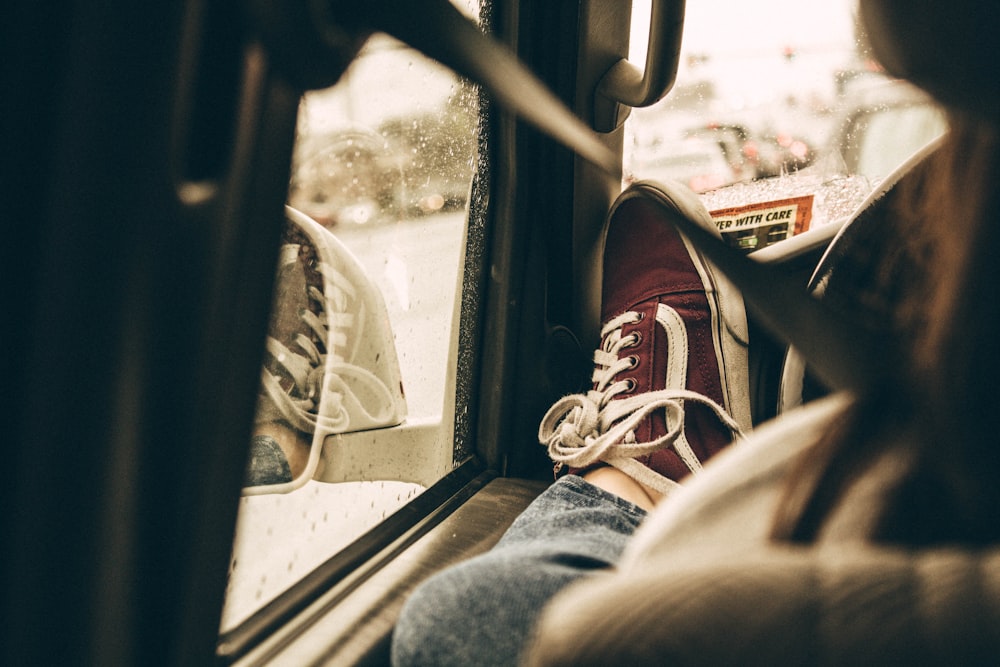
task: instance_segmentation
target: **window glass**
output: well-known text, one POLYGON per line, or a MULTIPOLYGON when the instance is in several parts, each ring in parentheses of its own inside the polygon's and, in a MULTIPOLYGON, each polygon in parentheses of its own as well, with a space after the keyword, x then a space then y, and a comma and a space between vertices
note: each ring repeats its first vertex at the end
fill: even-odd
POLYGON ((910 155, 914 145, 921 145, 939 136, 945 130, 945 120, 941 111, 929 103, 921 104, 882 104, 862 111, 850 119, 844 133, 847 137, 845 144, 850 147, 843 155, 849 169, 874 180, 879 180, 887 175, 910 155))
POLYGON ((258 453, 256 436, 246 492, 241 501, 221 628, 226 633, 454 468, 460 458, 455 451, 455 387, 470 191, 476 170, 480 119, 478 89, 407 46, 384 35, 374 35, 336 86, 305 95, 301 103, 288 203, 290 208, 279 266, 255 435, 262 432, 288 454, 278 435, 292 430, 291 482, 278 462, 275 479, 263 479, 253 467, 258 453), (300 446, 305 474, 299 475, 293 459, 300 446))
MULTIPOLYGON (((675 86, 665 98, 650 108, 634 110, 626 123, 625 180, 668 179, 681 182, 700 194, 728 240, 738 247, 752 250, 824 224, 843 220, 896 166, 946 130, 942 112, 912 86, 887 76, 871 58, 857 22, 856 0, 761 0, 743 3, 726 0, 700 0, 687 3, 680 65, 675 86), (780 228, 753 226, 751 222, 784 205, 795 207, 794 223, 780 228), (733 233, 738 224, 752 226, 733 233)), ((638 0, 633 3, 633 25, 630 61, 644 62, 650 3, 638 0)))

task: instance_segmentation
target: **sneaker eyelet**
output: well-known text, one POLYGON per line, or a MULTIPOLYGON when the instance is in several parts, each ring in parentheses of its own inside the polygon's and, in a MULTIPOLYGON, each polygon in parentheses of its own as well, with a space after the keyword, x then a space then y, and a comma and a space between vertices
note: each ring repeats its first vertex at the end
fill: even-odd
POLYGON ((646 315, 645 312, 637 312, 638 320, 637 318, 636 322, 640 322, 644 320, 646 315))
POLYGON ((628 344, 628 347, 635 347, 639 346, 642 342, 642 334, 637 331, 630 333, 631 340, 628 344))
POLYGON ((637 381, 633 378, 628 378, 623 381, 627 384, 624 393, 630 393, 636 390, 638 385, 637 381))
POLYGON ((629 362, 629 369, 633 369, 637 368, 639 364, 639 360, 638 356, 634 355, 630 355, 628 358, 629 362))

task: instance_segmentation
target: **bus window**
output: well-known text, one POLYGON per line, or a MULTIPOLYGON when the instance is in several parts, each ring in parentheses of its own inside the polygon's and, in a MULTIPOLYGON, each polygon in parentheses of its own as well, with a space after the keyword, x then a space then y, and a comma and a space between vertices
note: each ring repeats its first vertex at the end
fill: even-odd
MULTIPOLYGON (((289 221, 279 262, 271 331, 261 392, 283 390, 292 398, 259 402, 276 413, 279 427, 318 432, 316 453, 302 475, 250 480, 240 505, 221 631, 232 630, 314 569, 455 468, 467 455, 460 435, 456 436, 456 384, 470 201, 477 163, 480 110, 478 88, 388 35, 373 35, 342 79, 331 89, 306 93, 301 102, 288 199, 289 221), (279 315, 307 311, 308 296, 299 305, 280 302, 309 287, 312 274, 317 288, 325 287, 325 308, 335 308, 338 299, 355 299, 357 307, 344 309, 350 325, 334 332, 324 319, 323 333, 308 344, 297 345, 298 330, 281 340, 279 315), (292 367, 316 353, 323 355, 321 388, 366 417, 341 428, 314 407, 301 409, 307 380, 292 367), (329 361, 339 345, 365 349, 365 353, 329 361), (280 405, 297 405, 303 422, 292 424, 280 405)), ((308 452, 313 432, 302 435, 308 452)), ((475 16, 478 7, 462 7, 475 16)), ((258 407, 258 423, 267 420, 258 407)))

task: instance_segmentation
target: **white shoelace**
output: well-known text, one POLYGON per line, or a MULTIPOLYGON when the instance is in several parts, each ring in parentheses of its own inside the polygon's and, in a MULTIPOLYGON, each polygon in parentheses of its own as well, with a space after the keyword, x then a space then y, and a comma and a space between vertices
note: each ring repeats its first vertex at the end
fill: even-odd
MULTIPOLYGON (((682 388, 668 388, 614 400, 616 396, 633 388, 629 380, 616 380, 618 375, 635 367, 635 358, 621 353, 639 343, 637 334, 622 336, 622 326, 642 320, 640 313, 629 311, 610 320, 602 329, 602 347, 594 352, 593 388, 585 394, 568 395, 556 402, 545 415, 539 429, 539 441, 547 447, 550 456, 558 468, 565 466, 580 468, 602 461, 622 471, 638 482, 665 495, 678 486, 676 482, 655 472, 634 459, 673 445, 690 470, 695 473, 702 467, 683 437, 685 399, 707 405, 737 437, 742 435, 739 426, 723 407, 708 397, 682 388), (634 430, 641 422, 658 409, 664 409, 667 433, 649 442, 637 442, 634 430)), ((671 340, 671 354, 677 348, 671 340)))
POLYGON ((361 422, 381 421, 385 419, 393 404, 393 398, 389 390, 379 378, 369 371, 346 361, 347 355, 338 353, 351 343, 355 314, 346 312, 348 302, 356 296, 350 282, 330 265, 323 263, 318 267, 324 278, 325 294, 314 286, 308 286, 309 297, 317 306, 318 314, 307 308, 299 316, 318 339, 326 342, 327 353, 322 352, 308 336, 300 333, 295 338, 294 344, 302 353, 294 352, 272 337, 267 339, 267 348, 275 361, 292 379, 300 398, 295 398, 283 389, 278 379, 265 368, 262 373, 262 383, 266 394, 293 428, 307 434, 321 429, 325 434, 343 432, 350 428, 352 414, 360 418, 361 422), (369 406, 375 406, 374 415, 369 406))

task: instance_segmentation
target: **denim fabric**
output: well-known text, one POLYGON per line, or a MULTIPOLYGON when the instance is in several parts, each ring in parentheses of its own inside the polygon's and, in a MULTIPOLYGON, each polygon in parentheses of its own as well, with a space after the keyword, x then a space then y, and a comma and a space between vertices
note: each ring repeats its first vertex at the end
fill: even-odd
POLYGON ((269 436, 261 435, 252 438, 250 460, 246 471, 245 486, 273 485, 292 481, 292 473, 286 457, 275 439, 269 436))
POLYGON ((559 479, 526 508, 492 550, 441 572, 422 584, 407 600, 393 635, 392 660, 397 667, 424 665, 515 665, 544 605, 565 586, 589 574, 611 567, 617 562, 629 538, 647 514, 644 510, 571 474, 559 479))

